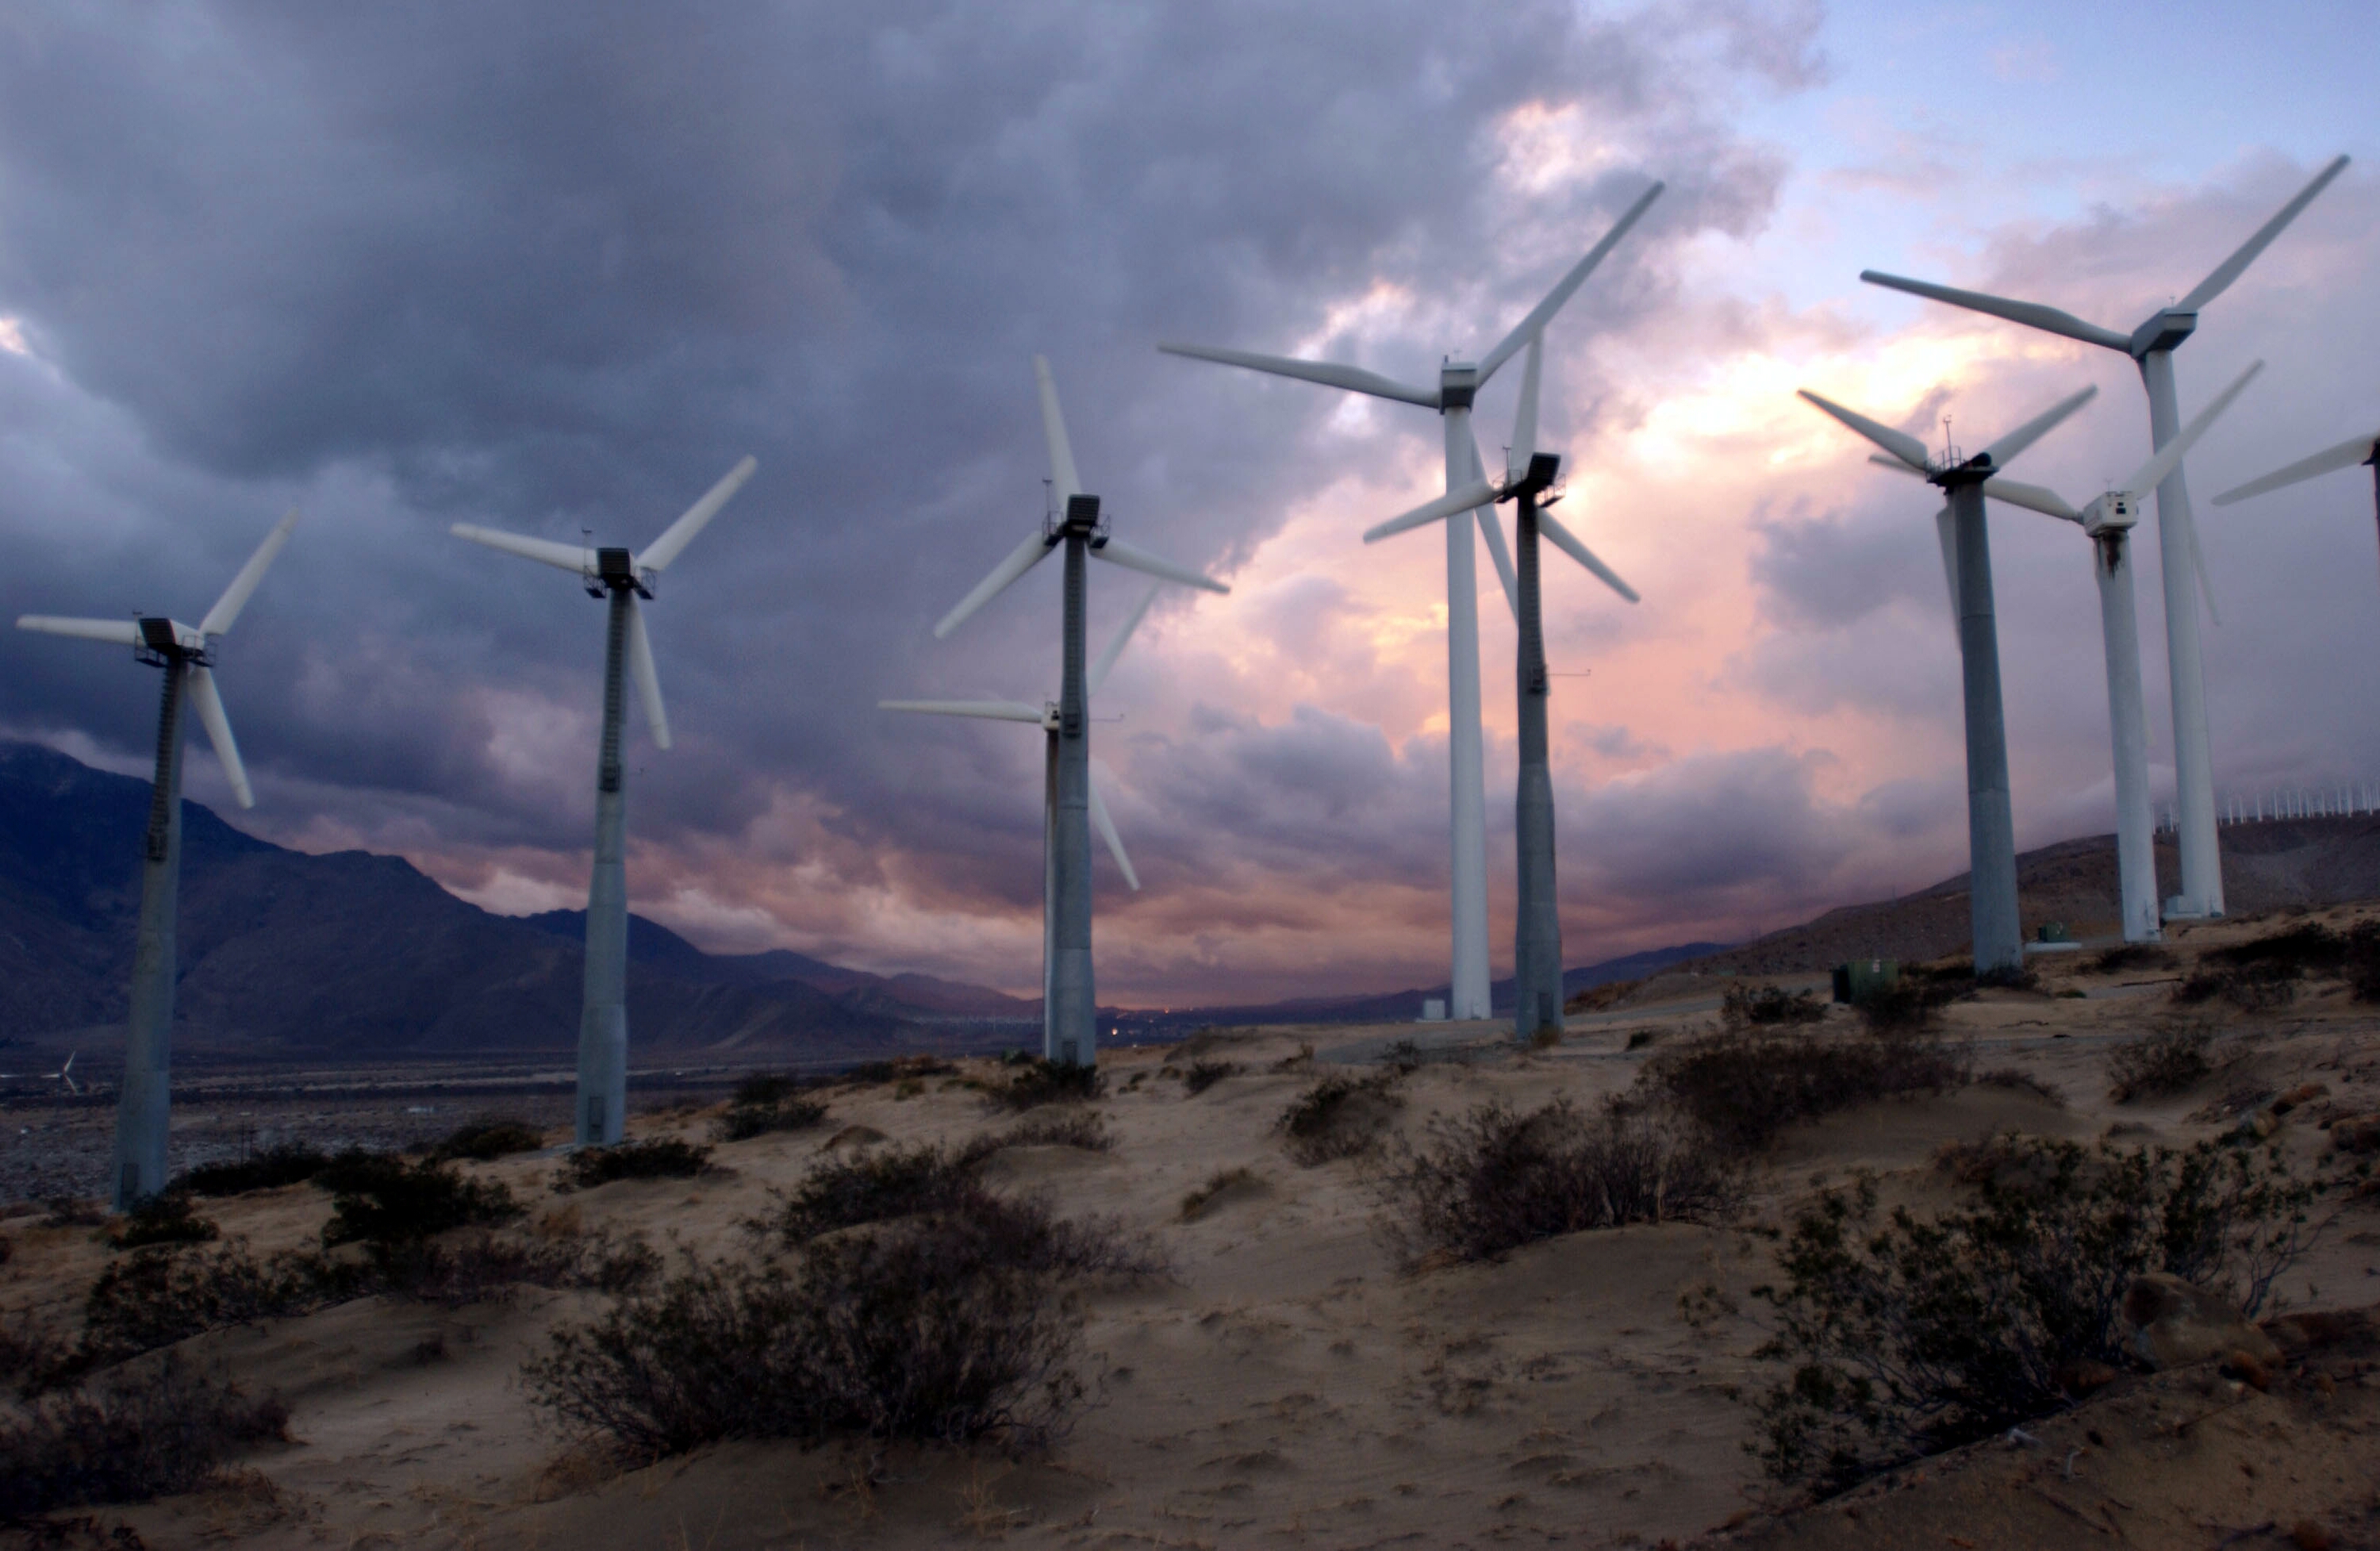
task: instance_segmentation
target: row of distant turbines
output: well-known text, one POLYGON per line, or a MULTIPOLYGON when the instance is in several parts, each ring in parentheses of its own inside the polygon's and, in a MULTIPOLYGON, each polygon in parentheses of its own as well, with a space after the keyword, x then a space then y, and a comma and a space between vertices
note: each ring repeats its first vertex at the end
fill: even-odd
MULTIPOLYGON (((2139 363, 2151 401, 2154 455, 2119 486, 2077 509, 2048 491, 2006 479, 1999 470, 2093 396, 2080 392, 1974 454, 1932 455, 1917 439, 1807 392, 1803 396, 1885 450, 1876 461, 1935 483, 1947 498, 1937 520, 1964 669, 1975 967, 1983 973, 2021 963, 2013 839, 1984 502, 1995 498, 2076 523, 2091 539, 2102 600, 2115 756, 2125 937, 2154 939, 2163 919, 2220 915, 2222 900, 2195 610, 2203 585, 2181 458, 2256 372, 2252 366, 2186 426, 2176 406, 2170 356, 2211 302, 2348 164, 2340 156, 2183 300, 2124 336, 2041 307, 1865 272, 1861 278, 2128 351, 2139 363), (2157 494, 2180 789, 2181 893, 2160 907, 2155 897, 2137 637, 2126 539, 2150 490, 2157 494)), ((1434 409, 1443 420, 1446 494, 1366 531, 1366 543, 1439 522, 1447 549, 1452 1019, 1489 1016, 1485 808, 1474 538, 1485 540, 1519 628, 1514 676, 1519 713, 1515 1036, 1561 1028, 1563 994, 1539 568, 1541 543, 1551 542, 1633 604, 1638 595, 1550 513, 1561 460, 1536 446, 1546 326, 1664 191, 1655 182, 1529 313, 1476 362, 1447 358, 1435 386, 1407 384, 1351 366, 1174 343, 1159 349, 1434 409), (1500 478, 1490 479, 1469 421, 1475 394, 1515 355, 1525 360, 1514 428, 1500 478), (1510 551, 1495 508, 1515 508, 1510 551)), ((942 638, 1046 558, 1062 555, 1062 678, 1055 701, 884 701, 891 709, 1015 721, 1044 731, 1044 1058, 1073 1065, 1096 1061, 1090 829, 1096 825, 1131 888, 1139 882, 1090 771, 1089 702, 1165 584, 1226 593, 1223 583, 1118 539, 1077 471, 1048 362, 1035 358, 1052 498, 1040 524, 934 627, 942 638), (1093 558, 1156 578, 1095 661, 1087 652, 1087 586, 1093 558)), ((23 616, 19 627, 128 646, 164 676, 113 1178, 115 1204, 126 1207, 165 1184, 184 705, 195 706, 241 807, 254 799, 212 676, 214 643, 231 628, 298 519, 294 512, 278 524, 196 627, 160 616, 123 620, 23 616)), ((755 472, 747 456, 640 553, 455 524, 457 536, 571 573, 607 607, 595 855, 589 904, 574 1134, 580 1145, 608 1145, 624 1133, 626 1075, 624 708, 632 683, 656 745, 669 747, 669 729, 642 611, 662 574, 755 472)), ((2380 503, 2380 434, 2341 444, 2217 498, 2220 505, 2360 462, 2374 464, 2380 503)))

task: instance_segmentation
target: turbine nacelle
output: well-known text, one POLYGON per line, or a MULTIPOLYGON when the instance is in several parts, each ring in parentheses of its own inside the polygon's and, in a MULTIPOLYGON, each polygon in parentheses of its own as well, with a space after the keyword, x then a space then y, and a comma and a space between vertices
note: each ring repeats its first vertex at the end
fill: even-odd
POLYGON ((656 572, 638 566, 633 551, 622 547, 603 547, 590 551, 591 562, 582 571, 582 581, 589 597, 601 599, 616 589, 629 588, 647 600, 653 597, 652 585, 657 578, 656 572))
POLYGON ((1442 412, 1455 408, 1468 409, 1472 406, 1477 391, 1484 382, 1483 375, 1475 363, 1450 359, 1441 365, 1438 408, 1442 412))
POLYGON ((166 617, 142 616, 134 621, 139 638, 135 655, 149 665, 163 666, 176 660, 199 665, 211 665, 208 637, 199 629, 166 617))
POLYGON ((2194 333, 2198 322, 2198 312, 2169 307, 2150 317, 2133 331, 2127 344, 2128 352, 2136 359, 2155 351, 2171 351, 2194 333))

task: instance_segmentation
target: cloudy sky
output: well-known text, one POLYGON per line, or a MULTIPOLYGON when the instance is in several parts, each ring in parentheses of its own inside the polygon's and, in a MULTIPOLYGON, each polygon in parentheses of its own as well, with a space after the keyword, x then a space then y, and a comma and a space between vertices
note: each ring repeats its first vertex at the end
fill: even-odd
MULTIPOLYGON (((1160 338, 1331 357, 1415 381, 1493 342, 1656 176, 1670 191, 1549 332, 1545 442, 1569 454, 1568 521, 1643 592, 1633 608, 1554 556, 1548 593, 1564 916, 1572 963, 1697 938, 1735 939, 1964 866, 1956 658, 1925 496, 1791 395, 1802 385, 1971 447, 2086 382, 2100 399, 2026 456, 2022 474, 2081 501, 2147 455, 2145 402, 2127 359, 1858 285, 1864 265, 2034 297, 2124 330, 2191 286, 2335 153, 2357 163, 2207 315, 2178 362, 2186 413, 2256 356, 2271 368, 2190 463, 2219 614, 2205 654, 2221 786, 2380 780, 2380 575, 2368 482, 2350 472, 2219 512, 2207 496, 2380 421, 2380 156, 2367 86, 2380 26, 2371 5, 1678 4, 951 5, 282 6, 194 3, 12 9, 0 29, 0 612, 199 613, 283 509, 308 518, 224 652, 224 689, 259 792, 244 826, 292 846, 400 851, 468 898, 516 913, 584 901, 601 613, 565 576, 453 540, 455 520, 640 545, 747 451, 761 472, 669 576, 650 616, 677 747, 632 737, 630 890, 637 907, 719 951, 787 946, 875 970, 917 969, 1031 992, 1039 974, 1039 746, 1028 730, 881 714, 883 696, 1038 697, 1056 687, 1057 567, 1044 567, 944 643, 930 624, 1040 518, 1045 472, 1029 358, 1051 357, 1083 472, 1125 538, 1224 576, 1232 595, 1164 598, 1102 695, 1094 750, 1145 890, 1099 866, 1101 997, 1143 1005, 1415 986, 1446 975, 1444 547, 1429 533, 1365 548, 1360 530, 1439 490, 1439 427, 1427 411, 1157 355, 1160 338)), ((2111 826, 2105 689, 2085 542, 2063 524, 1993 516, 2020 838, 2030 845, 2111 826)), ((90 643, 8 637, 0 731, 145 774, 154 678, 90 643)), ((1482 557, 1495 962, 1510 968, 1512 627, 1482 557)), ((2170 791, 2159 596, 2146 559, 2141 598, 2159 788, 2170 791)), ((1102 637, 1140 588, 1100 567, 1091 619, 1102 637)), ((1509 426, 1517 370, 1483 396, 1483 442, 1509 426)), ((188 790, 223 807, 227 787, 198 746, 188 790)))

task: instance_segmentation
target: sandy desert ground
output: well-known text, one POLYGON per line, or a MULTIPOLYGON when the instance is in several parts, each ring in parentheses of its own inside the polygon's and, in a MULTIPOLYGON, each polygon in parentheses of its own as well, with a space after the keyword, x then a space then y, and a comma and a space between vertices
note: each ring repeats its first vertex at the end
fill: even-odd
MULTIPOLYGON (((1103 1290, 1089 1300, 1081 1365, 1092 1395, 1047 1458, 733 1443, 638 1470, 610 1471, 559 1436, 531 1403, 519 1371, 556 1322, 603 1307, 601 1295, 530 1290, 455 1311, 374 1299, 192 1340, 189 1354, 288 1399, 291 1441, 257 1450, 220 1489, 93 1514, 91 1534, 127 1524, 149 1545, 729 1548, 935 1545, 988 1540, 1064 1546, 1654 1545, 1707 1536, 1776 1545, 2282 1545, 2304 1520, 2339 1546, 2380 1542, 2380 1385, 2369 1343, 2349 1342, 2265 1394, 2202 1370, 2130 1378, 2018 1445, 1983 1445, 1784 1519, 1752 1455, 1746 1390, 1765 1386, 1755 1287, 1773 1275, 1770 1228, 1819 1182, 1877 1170, 1891 1200, 1946 1204, 1960 1188, 1933 1164, 1943 1144, 2001 1133, 2181 1144, 2235 1125, 2221 1098, 2322 1083, 2334 1113, 2380 1109, 2380 1012, 2326 983, 2277 1013, 2225 1015, 2218 1076, 2170 1100, 2114 1106, 2103 1070, 2107 1046, 2170 1015, 2170 974, 2082 975, 2082 956, 2044 957, 2042 992, 1988 991, 1948 1009, 1949 1037, 1973 1039, 1981 1067, 2022 1067, 2063 1098, 1991 1086, 1864 1108, 1791 1131, 1757 1161, 1742 1219, 1730 1227, 1643 1226, 1542 1242, 1499 1263, 1402 1272, 1383 1242, 1374 1166, 1362 1157, 1301 1169, 1286 1157, 1274 1122, 1318 1072, 1377 1060, 1391 1042, 1417 1038, 1427 1059, 1401 1083, 1406 1133, 1486 1099, 1593 1101, 1628 1086, 1661 1040, 1716 1021, 1717 986, 1672 975, 1620 1006, 1579 1017, 1559 1048, 1517 1051, 1493 1025, 1292 1029, 1203 1036, 1200 1048, 1245 1070, 1193 1097, 1162 1071, 1182 1047, 1105 1052, 1111 1151, 1015 1147, 991 1165, 1000 1182, 1050 1193, 1066 1211, 1112 1213, 1164 1247, 1172 1278, 1103 1290), (1184 1194, 1235 1167, 1255 1176, 1184 1222, 1184 1194), (1688 1318, 1686 1291, 1713 1294, 1688 1318)), ((950 1076, 905 1097, 892 1084, 830 1089, 828 1125, 718 1147, 714 1174, 551 1194, 552 1152, 472 1166, 533 1204, 711 1254, 746 1249, 740 1228, 849 1125, 901 1140, 965 1140, 1009 1122, 950 1076)), ((68 1320, 110 1253, 88 1229, 43 1228, 25 1214, 1 1224, 17 1246, 0 1278, 0 1307, 68 1320)), ((2282 1290, 2299 1308, 2360 1308, 2380 1302, 2380 1200, 2348 1206, 2282 1290)), ((305 1184, 205 1205, 210 1216, 261 1251, 311 1242, 329 1210, 322 1193, 305 1184)), ((2280 1142, 2309 1170, 2331 1156, 2312 1105, 2284 1121, 2280 1142)), ((636 1133, 708 1139, 706 1114, 642 1115, 636 1133)), ((2269 920, 2183 929, 2183 951, 2269 932, 2269 920)))

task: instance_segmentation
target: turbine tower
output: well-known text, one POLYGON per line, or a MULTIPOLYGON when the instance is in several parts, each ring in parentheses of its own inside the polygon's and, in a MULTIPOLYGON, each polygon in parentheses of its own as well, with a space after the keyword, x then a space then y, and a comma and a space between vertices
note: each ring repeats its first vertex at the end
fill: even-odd
POLYGON ((1803 389, 1799 395, 1883 449, 1900 463, 1946 491, 1951 514, 1949 567, 1956 579, 1962 673, 1971 859, 1971 917, 1973 973, 1981 976, 2022 971, 2022 949, 2013 827, 1984 488, 2006 465, 2095 395, 2095 388, 2084 388, 1969 458, 1950 446, 1940 459, 1930 459, 1921 441, 1803 389))
POLYGON ((273 528, 196 627, 158 615, 119 620, 28 615, 18 619, 18 628, 131 647, 138 661, 164 670, 151 810, 144 842, 141 902, 128 1003, 125 1072, 120 1089, 111 1183, 113 1209, 124 1212, 163 1188, 169 1177, 170 1049, 176 977, 176 918, 181 836, 181 782, 184 702, 193 702, 241 808, 253 807, 254 796, 213 678, 214 640, 229 631, 299 519, 294 509, 273 528))
POLYGON ((625 876, 625 781, 621 745, 624 721, 623 667, 634 679, 649 729, 658 747, 672 746, 653 657, 638 600, 650 599, 659 577, 753 474, 758 463, 747 455, 639 555, 623 548, 572 545, 465 524, 452 525, 455 536, 577 575, 589 596, 607 601, 608 613, 599 760, 596 838, 588 907, 574 1138, 578 1145, 609 1145, 622 1139, 625 1122, 627 1035, 625 991, 627 918, 625 876))
POLYGON ((1541 506, 1548 505, 1560 458, 1536 450, 1542 360, 1542 335, 1531 335, 1505 479, 1499 485, 1481 479, 1366 531, 1367 544, 1432 521, 1451 520, 1480 507, 1487 531, 1495 531, 1494 503, 1515 503, 1516 612, 1520 626, 1516 665, 1520 757, 1516 801, 1518 900, 1515 930, 1515 1036, 1526 1043, 1541 1030, 1562 1030, 1563 966, 1556 874, 1556 841, 1548 749, 1548 704, 1549 686, 1542 640, 1538 540, 1541 533, 1633 604, 1639 596, 1541 506))
MULTIPOLYGON (((1470 514, 1463 511, 1446 523, 1452 962, 1449 1016, 1457 1020, 1490 1017, 1485 850, 1484 745, 1481 724, 1475 557, 1470 514)), ((1657 180, 1541 301, 1476 363, 1448 357, 1435 387, 1412 386, 1355 367, 1194 345, 1160 344, 1163 352, 1304 380, 1437 411, 1442 416, 1446 488, 1451 491, 1482 482, 1487 476, 1468 421, 1475 396, 1502 364, 1541 331, 1664 190, 1657 180)), ((1517 611, 1516 585, 1498 527, 1484 527, 1490 552, 1517 611)))
MULTIPOLYGON (((2101 603, 2117 811, 2117 846, 2122 931, 2126 942, 2155 942, 2162 938, 2154 853, 2154 824, 2149 788, 2145 718, 2129 537, 2143 498, 2182 457, 2262 368, 2258 361, 2130 477, 2078 510, 2050 490, 1991 478, 1982 486, 1985 496, 2076 523, 2093 541, 2094 569, 2101 603)), ((1960 596, 1951 513, 1947 505, 1937 516, 1956 626, 1960 596)), ((1871 462, 1908 473, 1898 460, 1877 455, 1871 462)))
POLYGON ((2317 476, 2359 464, 2374 468, 2375 517, 2380 519, 2380 431, 2368 435, 2359 436, 2244 484, 2216 498, 2214 505, 2224 506, 2294 484, 2317 476))
MULTIPOLYGON (((2180 918, 2219 916, 2225 913, 2197 607, 2205 587, 2183 468, 2176 463, 2157 488, 2158 532, 2177 769, 2177 824, 2181 892, 2168 903, 2167 916, 2180 918)), ((2135 361, 2149 399, 2153 449, 2161 449, 2181 428, 2171 355, 2196 329, 2200 312, 2226 289, 2349 164, 2343 154, 2330 163, 2272 218, 2180 300, 2154 313, 2128 334, 2109 330, 2053 308, 1867 271, 1859 277, 1865 282, 1969 309, 2126 354, 2135 361)))
MULTIPOLYGON (((1101 519, 1099 497, 1083 492, 1047 359, 1037 355, 1034 362, 1050 465, 1053 511, 933 628, 941 639, 1046 557, 1062 549, 1062 678, 1051 784, 1049 856, 1045 874, 1045 1060, 1069 1065, 1096 1064, 1096 1005, 1091 947, 1090 811, 1097 800, 1090 784, 1085 620, 1087 558, 1098 558, 1149 576, 1220 594, 1231 590, 1219 581, 1114 539, 1101 519)), ((1028 720, 1042 721, 1045 713, 1019 705, 1028 720)), ((1121 862, 1122 851, 1110 825, 1102 822, 1121 862)))
MULTIPOLYGON (((880 700, 881 709, 1027 723, 1040 727, 1045 734, 1043 831, 1044 846, 1044 956, 1042 983, 1046 1052, 1056 1050, 1055 1000, 1050 994, 1052 971, 1056 961, 1056 831, 1062 720, 1060 701, 1048 699, 1039 707, 1014 701, 880 700)), ((1109 672, 1164 585, 1158 582, 1151 587, 1088 671, 1085 704, 1098 695, 1109 672)), ((1089 812, 1130 889, 1137 892, 1140 884, 1095 779, 1087 784, 1089 812)))

